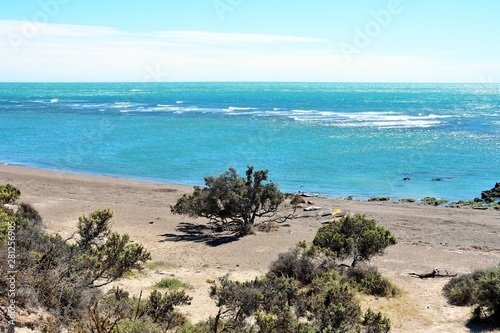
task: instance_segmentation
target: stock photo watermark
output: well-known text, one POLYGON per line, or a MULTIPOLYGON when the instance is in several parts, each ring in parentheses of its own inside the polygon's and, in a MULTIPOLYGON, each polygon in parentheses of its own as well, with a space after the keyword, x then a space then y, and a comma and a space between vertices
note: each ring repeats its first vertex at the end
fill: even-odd
POLYGON ((29 20, 25 20, 21 26, 18 32, 13 32, 9 33, 8 38, 9 42, 15 53, 18 53, 20 48, 28 43, 39 35, 44 27, 56 16, 59 14, 62 6, 68 4, 71 0, 47 0, 38 2, 39 10, 35 12, 29 20))
POLYGON ((142 82, 146 83, 147 82, 165 82, 169 76, 169 73, 165 72, 163 72, 161 68, 158 65, 153 68, 154 67, 148 66, 146 69, 147 74, 144 76, 142 82))
POLYGON ((8 221, 7 234, 7 261, 8 271, 6 272, 7 280, 6 278, 8 284, 6 294, 7 294, 6 315, 8 322, 9 328, 9 332, 13 332, 16 322, 16 277, 17 273, 16 264, 16 226, 15 221, 8 221))
POLYGON ((359 54, 371 44, 373 40, 379 36, 392 22, 394 17, 401 14, 403 12, 404 8, 400 0, 390 0, 385 9, 374 11, 370 13, 372 19, 365 23, 363 27, 356 26, 354 29, 354 36, 352 42, 341 42, 340 47, 341 51, 345 59, 350 63, 354 55, 359 54))
POLYGON ((219 20, 224 21, 225 17, 225 15, 229 12, 233 12, 236 8, 242 4, 244 0, 216 0, 213 2, 213 6, 219 18, 219 20))

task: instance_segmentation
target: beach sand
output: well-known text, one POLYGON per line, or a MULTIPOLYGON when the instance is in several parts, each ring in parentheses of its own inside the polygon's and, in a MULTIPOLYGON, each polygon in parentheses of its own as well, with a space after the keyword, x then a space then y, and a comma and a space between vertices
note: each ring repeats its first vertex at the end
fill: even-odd
MULTIPOLYGON (((3 164, 0 168, 0 184, 10 183, 22 190, 21 201, 31 203, 40 213, 48 230, 69 236, 75 231, 78 217, 101 208, 110 208, 115 212, 113 230, 130 235, 132 240, 141 243, 152 252, 153 261, 165 263, 147 271, 143 276, 123 279, 115 283, 138 294, 142 288, 147 293, 153 283, 165 277, 175 277, 194 286, 188 293, 194 297, 192 304, 182 309, 194 321, 206 319, 216 311, 214 303, 208 296, 209 285, 206 279, 214 279, 229 273, 236 279, 249 279, 265 274, 271 262, 301 240, 311 241, 324 218, 318 218, 314 212, 299 212, 302 217, 288 221, 275 232, 262 232, 239 239, 215 237, 203 228, 207 220, 190 218, 171 214, 170 207, 183 194, 192 191, 191 187, 97 176, 47 171, 3 164)), ((466 208, 433 207, 416 204, 338 200, 322 198, 309 198, 318 206, 365 214, 391 230, 398 239, 398 244, 389 248, 386 254, 371 261, 387 277, 405 291, 403 296, 390 300, 362 297, 363 306, 382 311, 391 318, 393 325, 392 332, 469 332, 474 331, 465 326, 471 309, 449 306, 440 292, 447 279, 417 279, 407 273, 428 273, 437 267, 459 274, 498 264, 500 260, 500 211, 491 209, 481 210, 466 208)))

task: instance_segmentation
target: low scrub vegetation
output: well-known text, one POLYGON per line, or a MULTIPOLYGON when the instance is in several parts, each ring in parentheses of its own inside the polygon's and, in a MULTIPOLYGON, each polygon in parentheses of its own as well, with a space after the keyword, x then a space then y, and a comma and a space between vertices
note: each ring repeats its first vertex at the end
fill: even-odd
POLYGON ((426 205, 437 206, 444 204, 448 202, 448 200, 431 197, 426 197, 422 199, 422 203, 426 205))
POLYGON ((178 279, 172 278, 164 278, 162 279, 156 283, 154 285, 155 288, 163 288, 172 289, 174 290, 183 288, 184 289, 193 289, 193 286, 187 283, 185 283, 178 279))
POLYGON ((9 204, 13 203, 18 199, 19 199, 21 192, 17 188, 10 184, 0 185, 0 204, 9 204))
POLYGON ((324 224, 318 231, 313 241, 313 247, 319 248, 321 252, 330 257, 340 260, 352 259, 351 267, 355 267, 359 263, 366 261, 376 255, 383 255, 386 247, 397 243, 396 239, 391 232, 383 227, 378 225, 374 219, 369 219, 362 215, 347 215, 340 220, 324 224))
MULTIPOLYGON (((360 264, 383 252, 384 248, 396 242, 394 236, 375 222, 360 215, 350 216, 323 226, 311 246, 302 241, 295 248, 280 256, 271 266, 267 276, 244 282, 232 281, 228 275, 211 282, 210 297, 215 301, 218 311, 206 321, 192 325, 176 307, 190 304, 191 298, 184 289, 191 287, 178 279, 163 279, 156 284, 155 288, 169 288, 164 293, 154 289, 147 298, 130 296, 127 291, 115 287, 104 293, 100 287, 115 281, 132 271, 140 271, 151 257, 149 253, 142 245, 131 242, 128 236, 111 232, 112 212, 108 209, 98 210, 79 218, 73 237, 64 240, 60 235, 47 233, 43 228, 41 216, 28 204, 18 204, 16 212, 0 204, 1 247, 5 251, 14 234, 16 246, 15 268, 18 272, 16 276, 16 305, 18 310, 38 308, 44 309, 51 315, 35 323, 43 332, 56 332, 67 330, 77 333, 91 332, 108 333, 127 332, 246 333, 297 332, 302 333, 325 332, 389 332, 391 323, 382 313, 362 310, 356 296, 357 291, 382 296, 395 296, 396 289, 374 269, 360 264), (354 259, 351 266, 341 269, 339 263, 348 258, 354 259), (333 237, 336 241, 327 241, 327 237, 333 237)), ((1 275, 0 287, 8 290, 9 283, 8 276, 1 275)), ((9 271, 11 262, 1 262, 2 270, 9 271)), ((1 295, 0 299, 5 305, 7 296, 1 295)), ((166 263, 149 265, 156 268, 166 263)))
POLYGON ((401 294, 401 290, 387 279, 381 275, 376 268, 376 267, 364 265, 360 265, 347 271, 347 277, 351 279, 352 285, 365 294, 370 295, 384 297, 394 297, 401 294))
POLYGON ((472 320, 477 321, 481 321, 492 324, 497 327, 500 327, 500 265, 482 270, 478 270, 472 273, 460 276, 452 279, 444 286, 443 291, 444 294, 450 304, 460 306, 475 306, 474 310, 472 320))

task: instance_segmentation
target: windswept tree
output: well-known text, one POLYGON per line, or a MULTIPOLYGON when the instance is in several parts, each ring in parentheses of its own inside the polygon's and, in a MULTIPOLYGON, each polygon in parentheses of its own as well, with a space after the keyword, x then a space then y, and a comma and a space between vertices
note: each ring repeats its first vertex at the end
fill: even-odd
POLYGON ((367 218, 363 215, 355 214, 357 215, 347 215, 339 221, 333 221, 322 226, 318 231, 313 241, 314 246, 319 248, 327 255, 342 260, 349 258, 353 259, 351 266, 354 267, 359 263, 367 260, 376 255, 383 255, 386 247, 397 243, 397 241, 390 231, 381 226, 377 225, 376 220, 367 218))
POLYGON ((279 216, 279 208, 285 199, 284 195, 272 181, 268 182, 268 170, 254 171, 253 166, 248 166, 245 178, 239 176, 235 169, 231 168, 217 177, 205 177, 205 187, 195 187, 193 194, 182 196, 170 210, 175 214, 187 215, 191 217, 204 217, 220 226, 225 230, 235 231, 242 235, 250 234, 257 219, 262 219, 261 222, 282 222, 291 217, 291 215, 279 216))

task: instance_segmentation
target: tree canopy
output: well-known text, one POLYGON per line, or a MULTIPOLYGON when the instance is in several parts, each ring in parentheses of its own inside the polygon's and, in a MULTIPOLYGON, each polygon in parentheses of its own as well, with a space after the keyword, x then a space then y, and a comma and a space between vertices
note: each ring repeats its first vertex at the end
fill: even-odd
POLYGON ((353 261, 351 266, 355 267, 357 263, 368 260, 375 255, 382 255, 386 247, 397 243, 396 239, 389 230, 377 225, 376 220, 367 218, 363 215, 355 214, 357 215, 347 215, 339 221, 333 221, 322 226, 318 231, 313 241, 313 245, 318 247, 328 255, 339 259, 344 260, 350 257, 353 261))
POLYGON ((205 187, 196 187, 191 195, 184 194, 171 209, 172 213, 197 217, 205 217, 225 230, 235 231, 243 235, 251 232, 253 226, 258 218, 263 219, 262 222, 269 221, 282 222, 291 216, 278 216, 280 206, 283 202, 285 197, 274 183, 268 180, 268 170, 254 171, 253 166, 248 166, 245 177, 240 177, 233 167, 217 177, 209 176, 205 178, 205 187))

